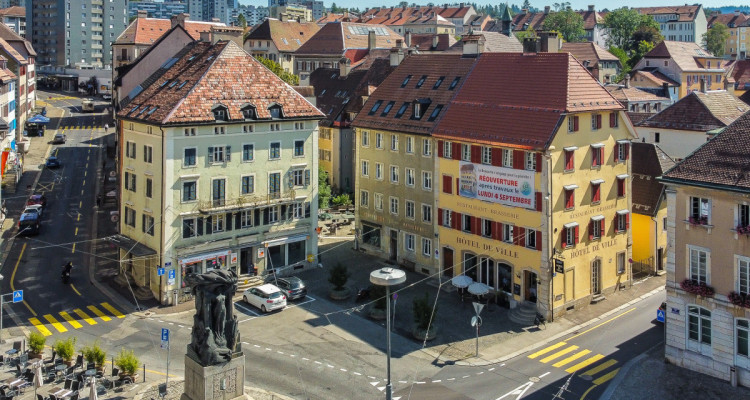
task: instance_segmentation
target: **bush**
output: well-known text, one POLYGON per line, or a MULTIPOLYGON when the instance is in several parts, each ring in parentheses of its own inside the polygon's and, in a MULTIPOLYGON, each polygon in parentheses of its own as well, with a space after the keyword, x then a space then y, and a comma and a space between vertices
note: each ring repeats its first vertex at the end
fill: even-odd
POLYGON ((66 361, 71 361, 75 352, 75 345, 77 341, 77 337, 72 337, 62 340, 58 340, 54 343, 53 348, 57 355, 66 361))
POLYGON ((352 204, 352 200, 348 194, 342 194, 332 198, 331 202, 333 206, 342 206, 344 207, 349 206, 352 204))
POLYGON ((104 364, 106 360, 106 353, 100 346, 97 340, 93 345, 85 347, 82 350, 83 355, 85 360, 89 363, 93 363, 97 366, 100 366, 104 364))
POLYGON ((342 263, 337 263, 330 271, 328 281, 334 286, 334 290, 342 290, 346 284, 348 280, 351 275, 348 271, 347 267, 341 264, 342 263))
POLYGON ((29 345, 29 349, 34 353, 40 354, 43 352, 46 342, 46 337, 39 332, 34 331, 30 333, 28 341, 29 345))
POLYGON ((429 300, 428 293, 425 293, 424 297, 416 297, 413 302, 413 312, 414 322, 418 329, 426 330, 429 328, 430 324, 433 314, 437 315, 437 306, 433 309, 431 305, 429 300))
POLYGON ((117 367, 121 371, 125 374, 130 375, 134 375, 139 367, 140 363, 139 359, 137 358, 132 350, 128 350, 122 349, 115 358, 114 362, 117 367))

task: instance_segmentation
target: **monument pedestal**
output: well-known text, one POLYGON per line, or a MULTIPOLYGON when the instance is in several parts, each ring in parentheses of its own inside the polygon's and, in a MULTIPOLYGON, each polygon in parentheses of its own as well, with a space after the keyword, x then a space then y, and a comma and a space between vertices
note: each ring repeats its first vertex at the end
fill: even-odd
POLYGON ((192 351, 189 348, 185 358, 185 372, 184 391, 180 400, 227 400, 244 399, 245 355, 241 352, 236 354, 228 363, 204 367, 200 364, 192 351), (222 381, 224 381, 224 387, 222 390, 222 381))

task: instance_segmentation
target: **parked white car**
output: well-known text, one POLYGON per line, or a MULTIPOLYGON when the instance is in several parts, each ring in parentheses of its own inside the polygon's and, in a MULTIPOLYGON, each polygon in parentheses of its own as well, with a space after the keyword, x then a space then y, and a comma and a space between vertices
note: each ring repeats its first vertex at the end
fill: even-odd
POLYGON ((246 303, 259 308, 264 313, 279 309, 283 309, 287 304, 287 299, 280 289, 272 284, 264 284, 262 285, 245 290, 243 294, 243 301, 246 303))
POLYGON ((40 204, 36 204, 32 205, 28 205, 23 211, 23 213, 35 213, 39 215, 41 217, 43 213, 43 206, 40 204))

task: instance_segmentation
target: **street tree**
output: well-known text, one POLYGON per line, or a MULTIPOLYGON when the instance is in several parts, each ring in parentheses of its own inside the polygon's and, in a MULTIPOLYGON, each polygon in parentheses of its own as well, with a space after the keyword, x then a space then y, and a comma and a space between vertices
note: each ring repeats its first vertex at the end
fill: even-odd
POLYGON ((295 86, 299 84, 299 77, 291 73, 284 71, 280 64, 274 61, 264 57, 259 57, 255 59, 265 66, 285 82, 290 85, 295 86))
POLYGON ((247 26, 247 21, 244 15, 245 14, 239 13, 237 19, 238 25, 242 27, 242 28, 246 28, 247 26))
POLYGON ((718 22, 713 24, 711 28, 707 32, 703 34, 702 38, 704 47, 713 55, 719 57, 723 56, 725 52, 725 44, 730 35, 727 26, 718 22))
POLYGON ((319 209, 328 209, 331 197, 331 188, 328 182, 328 174, 325 169, 321 166, 319 166, 318 171, 318 191, 319 209))
POLYGON ((607 14, 604 21, 604 27, 609 29, 609 36, 607 40, 608 46, 614 46, 622 49, 629 50, 638 46, 637 42, 633 42, 633 34, 638 30, 644 27, 653 27, 658 31, 660 27, 658 23, 649 15, 641 15, 634 9, 623 7, 607 14))
POLYGON ((522 3, 522 8, 525 9, 529 10, 531 7, 530 1, 528 0, 524 0, 523 5, 522 3))
POLYGON ((575 42, 580 41, 584 38, 585 34, 583 16, 569 8, 562 11, 550 13, 544 21, 544 29, 546 30, 559 32, 563 39, 568 42, 575 42))

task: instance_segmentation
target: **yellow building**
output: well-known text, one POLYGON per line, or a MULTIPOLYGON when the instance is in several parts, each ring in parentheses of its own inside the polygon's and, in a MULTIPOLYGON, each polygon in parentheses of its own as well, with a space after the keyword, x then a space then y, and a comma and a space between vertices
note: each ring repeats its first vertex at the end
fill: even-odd
POLYGON ((490 286, 497 294, 507 296, 512 306, 523 301, 531 302, 549 318, 599 299, 626 286, 631 281, 630 190, 630 140, 636 135, 622 107, 569 53, 510 54, 485 53, 480 56, 434 131, 438 149, 436 200, 441 275, 448 279, 462 273, 490 286))
POLYGON ((285 15, 280 19, 268 18, 254 27, 244 38, 244 49, 255 57, 263 57, 278 63, 284 71, 292 73, 294 69, 295 52, 320 29, 317 24, 309 22, 299 22, 295 20, 289 20, 285 15))
POLYGON ((670 157, 657 145, 650 143, 632 142, 632 202, 633 206, 632 227, 633 246, 632 250, 633 270, 634 274, 642 275, 647 274, 663 274, 666 263, 667 245, 667 205, 664 185, 655 180, 674 165, 674 160, 670 157))
POLYGON ((302 23, 309 22, 314 22, 312 15, 312 10, 304 6, 289 4, 291 5, 277 6, 273 6, 269 8, 269 15, 271 18, 288 20, 302 22, 302 23))

